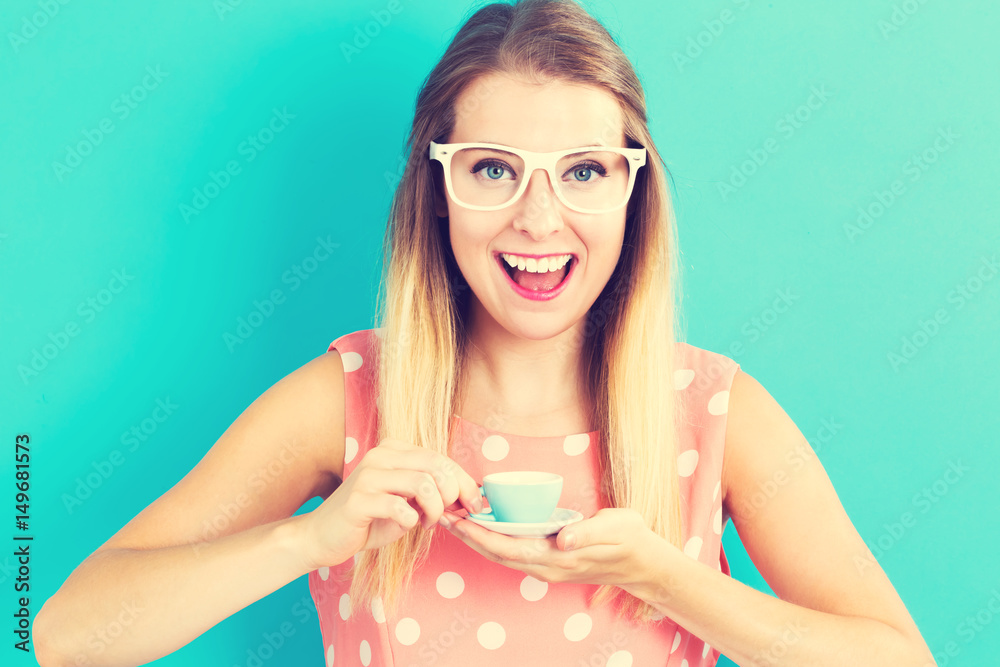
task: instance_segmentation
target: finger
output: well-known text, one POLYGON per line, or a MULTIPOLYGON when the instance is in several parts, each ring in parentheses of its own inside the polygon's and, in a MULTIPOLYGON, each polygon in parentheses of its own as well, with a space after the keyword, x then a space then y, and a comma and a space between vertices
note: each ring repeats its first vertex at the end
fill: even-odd
POLYGON ((358 505, 363 516, 372 519, 383 519, 395 521, 403 530, 407 531, 416 525, 420 519, 418 512, 410 506, 406 499, 398 495, 383 493, 361 493, 358 505))
POLYGON ((427 472, 409 469, 380 470, 378 475, 370 475, 371 479, 364 491, 395 495, 413 499, 426 518, 424 522, 425 527, 437 522, 444 510, 445 505, 436 482, 427 472))
POLYGON ((562 555, 555 546, 554 540, 547 538, 532 538, 507 536, 490 530, 464 518, 453 523, 452 530, 463 542, 488 559, 506 565, 547 563, 554 557, 558 557, 562 555))
POLYGON ((451 506, 458 499, 462 506, 470 512, 481 512, 483 508, 478 485, 474 479, 453 460, 441 454, 422 447, 418 447, 397 441, 384 440, 382 445, 384 454, 377 459, 378 465, 391 469, 408 469, 424 471, 433 476, 438 483, 446 506, 451 506))
POLYGON ((595 545, 616 545, 622 543, 622 527, 625 522, 622 517, 611 511, 602 510, 596 513, 593 517, 572 523, 562 528, 557 536, 556 543, 559 549, 567 551, 595 545))

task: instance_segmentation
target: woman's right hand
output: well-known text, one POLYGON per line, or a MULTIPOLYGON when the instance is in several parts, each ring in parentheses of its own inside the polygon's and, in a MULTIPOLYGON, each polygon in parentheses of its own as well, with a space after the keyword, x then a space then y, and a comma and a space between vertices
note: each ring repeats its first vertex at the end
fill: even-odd
POLYGON ((398 440, 385 439, 376 447, 370 449, 343 483, 318 507, 306 515, 308 519, 305 524, 306 556, 313 569, 338 565, 363 550, 377 548, 395 541, 421 521, 425 529, 437 523, 445 510, 458 511, 464 507, 470 512, 482 511, 482 502, 477 483, 453 460, 439 453, 398 440))

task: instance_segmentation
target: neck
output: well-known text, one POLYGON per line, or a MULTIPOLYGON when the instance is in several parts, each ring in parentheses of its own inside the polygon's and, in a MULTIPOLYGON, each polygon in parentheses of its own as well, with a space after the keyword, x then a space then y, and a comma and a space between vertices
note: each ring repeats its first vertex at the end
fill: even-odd
POLYGON ((472 420, 489 420, 497 430, 503 430, 502 424, 524 428, 551 424, 553 429, 590 430, 590 426, 580 426, 580 420, 588 421, 592 411, 584 360, 585 346, 583 320, 552 337, 540 340, 527 339, 513 334, 497 324, 492 318, 472 316, 470 320, 468 342, 463 360, 460 384, 459 415, 472 420))

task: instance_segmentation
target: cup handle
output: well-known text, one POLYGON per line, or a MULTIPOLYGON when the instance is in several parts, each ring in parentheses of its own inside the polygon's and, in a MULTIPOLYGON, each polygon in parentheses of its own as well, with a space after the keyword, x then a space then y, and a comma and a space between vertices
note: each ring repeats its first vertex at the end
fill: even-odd
POLYGON ((486 498, 484 487, 481 485, 478 487, 480 495, 482 498, 486 499, 486 501, 483 506, 483 511, 479 514, 485 514, 492 515, 492 510, 488 503, 489 501, 486 498))

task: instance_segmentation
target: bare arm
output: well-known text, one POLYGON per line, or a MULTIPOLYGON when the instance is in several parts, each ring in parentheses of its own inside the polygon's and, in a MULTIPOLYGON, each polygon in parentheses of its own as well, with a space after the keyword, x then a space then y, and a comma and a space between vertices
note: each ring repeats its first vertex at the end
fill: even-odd
POLYGON ((151 504, 82 563, 38 612, 34 626, 37 657, 44 667, 76 664, 81 655, 93 666, 137 665, 151 661, 183 646, 225 618, 311 570, 312 563, 303 553, 299 528, 305 516, 290 516, 312 496, 328 497, 337 487, 343 472, 344 434, 343 367, 335 350, 314 359, 267 390, 231 425, 196 467, 168 492, 151 504))
POLYGON ((794 423, 767 392, 751 377, 738 371, 732 386, 723 473, 724 507, 729 511, 752 560, 778 597, 759 592, 687 556, 662 540, 650 542, 646 582, 630 589, 740 665, 896 665, 910 667, 932 667, 935 661, 901 599, 849 520, 822 465, 794 423), (760 489, 777 489, 762 505, 760 489))

